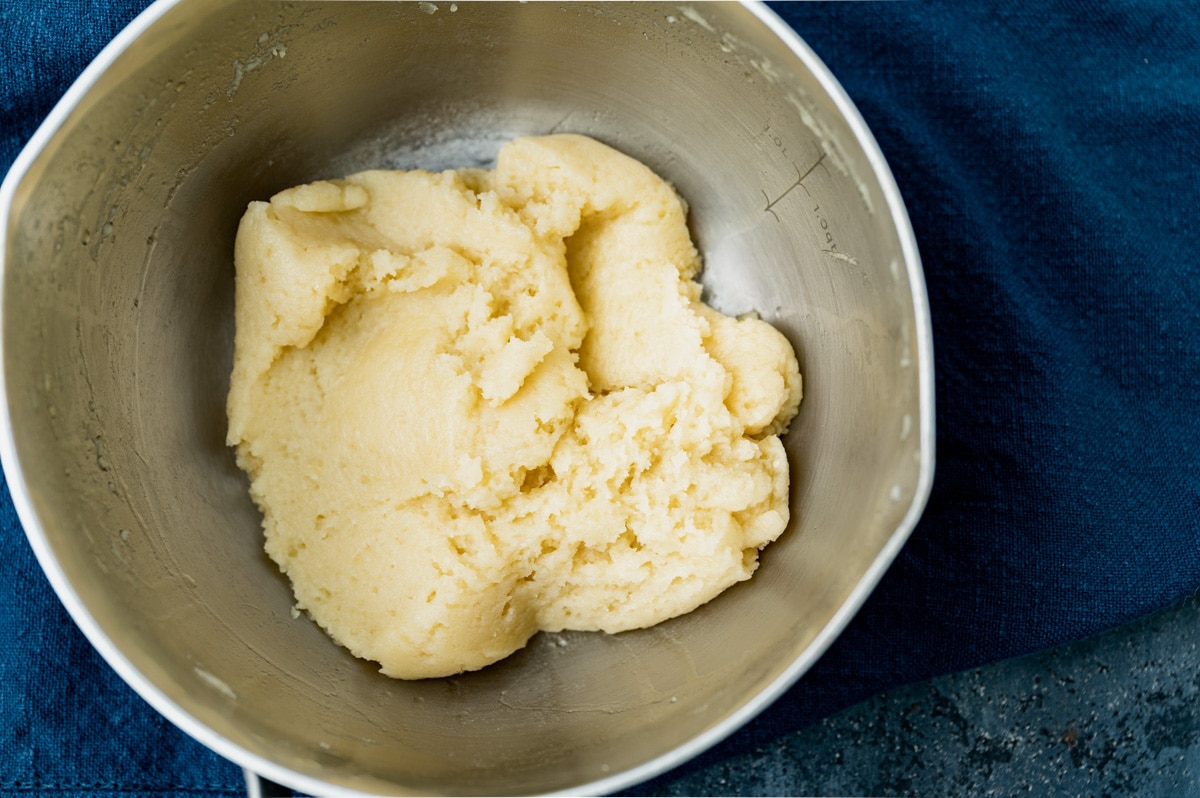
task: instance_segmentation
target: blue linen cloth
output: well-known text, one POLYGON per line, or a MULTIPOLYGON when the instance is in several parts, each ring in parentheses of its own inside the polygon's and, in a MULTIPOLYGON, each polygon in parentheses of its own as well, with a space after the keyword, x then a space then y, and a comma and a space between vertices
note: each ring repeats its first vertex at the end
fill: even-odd
MULTIPOLYGON (((773 7, 824 59, 860 109, 895 173, 921 247, 930 298, 937 364, 938 471, 928 509, 903 551, 859 614, 812 671, 763 714, 685 769, 745 752, 889 687, 1079 639, 1165 606, 1200 587, 1200 48, 1200 16, 1191 2, 1059 2, 778 4, 773 7)), ((231 795, 243 792, 240 770, 168 724, 124 684, 85 641, 56 599, 29 550, 5 487, 0 516, 0 795, 231 795)), ((5 171, 39 122, 93 56, 145 5, 144 0, 3 0, 0 4, 0 171, 5 171)), ((628 792, 653 791, 672 774, 628 792)))

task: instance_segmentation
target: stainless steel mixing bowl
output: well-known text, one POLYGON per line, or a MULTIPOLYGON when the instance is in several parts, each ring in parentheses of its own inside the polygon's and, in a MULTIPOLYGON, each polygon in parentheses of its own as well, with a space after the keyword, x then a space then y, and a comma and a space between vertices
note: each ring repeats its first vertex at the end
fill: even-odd
POLYGON ((627 786, 689 758, 744 723, 807 670, 864 600, 911 530, 927 498, 934 456, 931 338, 919 256, 898 191, 865 124, 822 63, 770 10, 758 5, 353 3, 160 0, 111 44, 73 87, 23 152, 3 186, 3 457, 9 484, 31 544, 55 589, 84 632, 118 672, 165 716, 218 752, 285 784, 310 792, 463 793, 605 792, 627 786), (647 163, 674 183, 688 202, 710 302, 730 313, 755 310, 791 337, 806 381, 802 410, 785 439, 792 463, 792 524, 765 552, 758 575, 686 617, 634 633, 541 635, 508 661, 461 677, 411 683, 392 681, 338 647, 305 617, 293 617, 289 585, 261 550, 260 516, 225 444, 224 404, 232 351, 233 235, 245 204, 297 183, 369 167, 443 167, 482 164, 511 136, 557 131, 588 133, 647 163))

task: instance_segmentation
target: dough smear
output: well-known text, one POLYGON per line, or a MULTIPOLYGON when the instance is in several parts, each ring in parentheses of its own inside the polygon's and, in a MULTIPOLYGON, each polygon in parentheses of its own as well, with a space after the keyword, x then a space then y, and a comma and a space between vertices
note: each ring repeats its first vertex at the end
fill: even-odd
POLYGON ((793 350, 782 335, 760 319, 726 317, 700 302, 699 259, 685 227, 686 207, 670 186, 638 162, 584 136, 558 135, 514 140, 501 149, 495 169, 428 172, 371 171, 292 188, 247 208, 236 239, 236 345, 228 407, 229 437, 263 516, 267 553, 291 579, 297 603, 337 641, 395 678, 437 677, 480 668, 513 653, 539 629, 619 631, 644 627, 692 610, 755 571, 759 550, 782 533, 788 520, 788 464, 779 436, 798 409, 801 380, 793 350))

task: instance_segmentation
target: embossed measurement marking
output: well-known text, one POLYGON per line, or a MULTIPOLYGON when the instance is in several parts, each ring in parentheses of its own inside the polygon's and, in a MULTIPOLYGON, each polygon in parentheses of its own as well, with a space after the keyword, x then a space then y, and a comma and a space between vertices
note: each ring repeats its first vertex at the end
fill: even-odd
POLYGON ((799 168, 793 161, 792 164, 797 173, 797 179, 772 201, 764 190, 760 190, 767 204, 763 211, 771 214, 779 222, 780 218, 773 208, 799 186, 810 196, 810 192, 803 186, 803 182, 816 168, 822 164, 827 155, 822 151, 816 161, 805 171, 801 173, 799 168))

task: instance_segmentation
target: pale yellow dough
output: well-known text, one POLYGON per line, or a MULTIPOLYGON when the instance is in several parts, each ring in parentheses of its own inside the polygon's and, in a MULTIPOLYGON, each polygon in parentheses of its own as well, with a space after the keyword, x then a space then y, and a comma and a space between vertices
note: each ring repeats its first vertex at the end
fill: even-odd
POLYGON ((248 207, 236 241, 236 351, 228 404, 229 436, 264 518, 267 551, 291 580, 298 605, 345 647, 398 678, 436 677, 481 668, 521 648, 538 629, 628 631, 688 612, 754 572, 760 548, 782 533, 788 520, 788 463, 778 435, 797 411, 801 387, 796 358, 786 339, 765 321, 729 318, 700 303, 697 256, 685 224, 686 207, 670 186, 641 164, 585 136, 560 135, 515 140, 502 148, 494 171, 422 172, 371 171, 290 189, 248 207))

